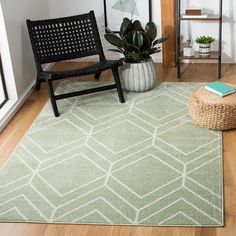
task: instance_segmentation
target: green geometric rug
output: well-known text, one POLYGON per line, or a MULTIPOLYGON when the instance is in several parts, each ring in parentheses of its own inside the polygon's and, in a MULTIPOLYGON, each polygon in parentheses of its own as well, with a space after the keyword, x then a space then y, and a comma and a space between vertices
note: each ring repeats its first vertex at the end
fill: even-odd
MULTIPOLYGON (((126 97, 126 103, 120 104, 115 90, 59 101, 59 108, 61 115, 58 119, 53 117, 50 103, 46 106, 0 172, 0 222, 32 222, 55 223, 90 224, 142 225, 155 226, 223 226, 223 183, 222 150, 222 133, 210 131, 193 125, 188 115, 188 100, 192 92, 202 84, 196 83, 162 83, 152 90, 144 93, 129 93, 126 97)), ((75 89, 94 86, 93 84, 64 81, 57 90, 58 93, 75 89)))

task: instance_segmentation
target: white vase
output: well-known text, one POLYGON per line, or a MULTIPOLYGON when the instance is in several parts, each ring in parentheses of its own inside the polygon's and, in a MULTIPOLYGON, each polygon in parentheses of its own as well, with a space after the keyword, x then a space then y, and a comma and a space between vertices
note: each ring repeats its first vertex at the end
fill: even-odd
POLYGON ((195 51, 194 48, 189 47, 185 47, 187 48, 184 48, 183 53, 183 55, 187 57, 191 57, 195 55, 195 51))
POLYGON ((137 63, 130 63, 124 62, 124 66, 120 67, 120 72, 119 70, 121 80, 124 87, 127 91, 136 92, 143 92, 151 89, 155 85, 156 79, 156 71, 152 58, 147 59, 149 60, 143 62, 137 63))
POLYGON ((210 44, 199 44, 199 54, 203 56, 208 56, 210 53, 210 44))

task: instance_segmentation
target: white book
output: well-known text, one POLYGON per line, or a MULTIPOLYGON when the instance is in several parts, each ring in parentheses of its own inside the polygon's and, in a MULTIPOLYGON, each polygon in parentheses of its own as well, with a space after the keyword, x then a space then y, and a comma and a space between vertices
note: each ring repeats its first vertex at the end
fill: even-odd
POLYGON ((204 18, 208 18, 208 14, 194 15, 187 15, 183 14, 182 17, 183 18, 200 18, 198 19, 204 18))

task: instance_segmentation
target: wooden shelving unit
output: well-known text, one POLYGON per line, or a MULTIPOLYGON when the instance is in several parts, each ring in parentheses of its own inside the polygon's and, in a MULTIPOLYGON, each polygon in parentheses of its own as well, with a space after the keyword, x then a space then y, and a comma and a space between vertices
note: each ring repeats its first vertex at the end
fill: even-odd
POLYGON ((200 21, 198 20, 203 21, 219 21, 222 19, 218 16, 220 15, 208 15, 208 17, 206 18, 193 18, 195 17, 189 18, 185 18, 181 17, 178 19, 182 21, 186 20, 185 21, 191 20, 200 21))
POLYGON ((205 56, 203 56, 198 53, 200 52, 195 52, 195 55, 190 57, 184 56, 182 51, 179 57, 179 59, 184 60, 188 59, 197 60, 218 60, 219 58, 219 52, 217 51, 213 51, 209 54, 211 55, 205 56))
POLYGON ((222 69, 221 71, 222 57, 222 8, 223 4, 222 1, 224 0, 219 0, 219 14, 215 15, 210 15, 206 18, 193 18, 195 17, 189 18, 184 18, 182 17, 181 8, 181 0, 177 0, 176 13, 176 25, 177 23, 176 32, 176 43, 177 41, 176 50, 176 55, 177 73, 177 77, 180 78, 181 76, 181 60, 217 60, 218 62, 218 79, 221 79, 222 69), (209 56, 202 56, 196 51, 194 56, 190 57, 183 56, 183 52, 181 50, 181 44, 180 40, 181 32, 181 22, 183 21, 199 21, 213 23, 215 22, 219 24, 219 39, 218 37, 219 42, 218 51, 214 52, 211 52, 209 56))

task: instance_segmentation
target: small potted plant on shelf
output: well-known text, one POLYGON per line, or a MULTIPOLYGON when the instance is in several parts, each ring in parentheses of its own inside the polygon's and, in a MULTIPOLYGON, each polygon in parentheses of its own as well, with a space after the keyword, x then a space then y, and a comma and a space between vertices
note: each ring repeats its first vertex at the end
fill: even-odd
POLYGON ((146 24, 145 28, 143 28, 139 20, 132 21, 132 19, 124 18, 122 23, 120 29, 119 35, 108 29, 106 34, 104 35, 107 41, 118 48, 108 50, 120 53, 124 55, 124 63, 120 70, 120 76, 126 90, 136 92, 141 92, 146 91, 152 88, 156 81, 156 72, 153 61, 150 55, 161 51, 158 45, 167 40, 167 37, 162 37, 156 40, 157 33, 157 29, 155 24, 151 21, 146 24))
POLYGON ((216 40, 212 37, 208 36, 200 36, 195 40, 199 45, 199 51, 200 55, 204 56, 206 55, 207 57, 210 53, 211 43, 215 41, 216 40))
POLYGON ((187 39, 187 43, 186 48, 185 46, 183 52, 184 56, 190 57, 194 56, 195 50, 194 52, 193 44, 193 40, 194 39, 191 38, 187 39))

